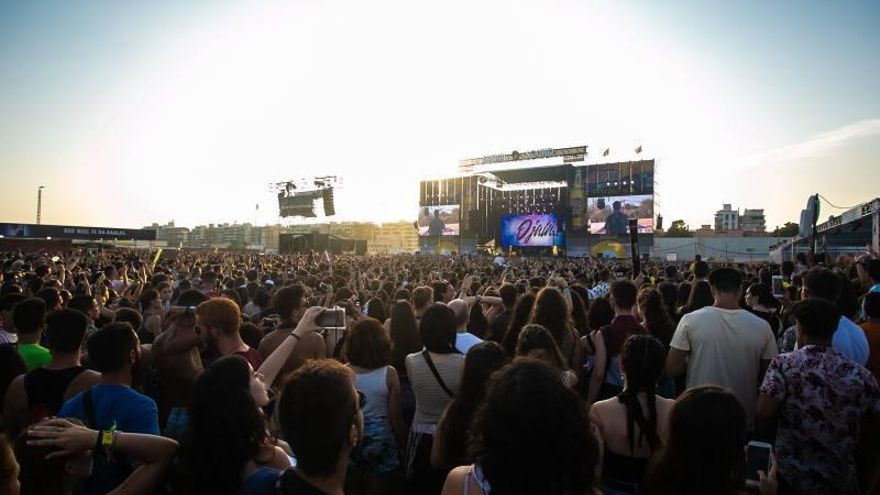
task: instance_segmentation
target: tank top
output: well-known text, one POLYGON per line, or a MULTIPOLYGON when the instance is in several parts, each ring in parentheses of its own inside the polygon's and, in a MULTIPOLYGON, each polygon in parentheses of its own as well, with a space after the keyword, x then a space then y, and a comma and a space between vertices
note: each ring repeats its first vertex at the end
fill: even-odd
MULTIPOLYGON (((410 373, 409 377, 416 400, 416 408, 413 423, 417 425, 428 426, 428 428, 423 428, 421 432, 434 434, 432 428, 438 423, 443 412, 452 398, 442 389, 421 353, 410 354, 407 358, 410 363, 410 373)), ((445 384, 453 393, 458 393, 465 357, 460 354, 447 354, 442 359, 434 357, 434 363, 440 376, 445 384)))
POLYGON ((46 417, 56 415, 63 403, 64 394, 71 382, 85 370, 85 366, 77 366, 69 368, 56 370, 41 368, 33 370, 25 375, 24 384, 28 399, 28 425, 35 423, 46 417))
POLYGON ((384 419, 388 417, 387 403, 389 391, 387 384, 387 377, 388 367, 384 366, 368 372, 355 374, 355 388, 365 394, 365 401, 362 411, 365 418, 384 419))

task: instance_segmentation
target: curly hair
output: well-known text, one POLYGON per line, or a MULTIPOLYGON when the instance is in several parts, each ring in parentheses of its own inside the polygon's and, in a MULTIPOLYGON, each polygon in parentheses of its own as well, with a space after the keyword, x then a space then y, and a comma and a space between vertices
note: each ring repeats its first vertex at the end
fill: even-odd
POLYGON ((242 479, 242 471, 248 461, 256 457, 267 440, 266 423, 250 392, 251 371, 246 360, 238 356, 230 356, 218 360, 201 374, 195 384, 188 441, 188 459, 191 470, 193 485, 204 493, 236 495, 240 491, 242 479))
POLYGON ((519 358, 496 374, 487 396, 475 417, 469 444, 469 450, 474 460, 482 469, 494 495, 521 494, 587 494, 593 482, 594 469, 598 459, 598 446, 590 431, 590 425, 584 403, 577 394, 562 383, 559 372, 543 362, 526 358, 519 358))
POLYGON ((563 358, 558 346, 552 336, 546 328, 541 325, 533 324, 529 324, 524 326, 519 336, 516 349, 516 357, 532 357, 541 359, 562 371, 569 369, 563 358))
POLYGON ((366 317, 354 323, 345 343, 345 355, 349 363, 355 366, 370 370, 386 366, 391 362, 392 343, 390 335, 381 322, 371 317, 366 317))

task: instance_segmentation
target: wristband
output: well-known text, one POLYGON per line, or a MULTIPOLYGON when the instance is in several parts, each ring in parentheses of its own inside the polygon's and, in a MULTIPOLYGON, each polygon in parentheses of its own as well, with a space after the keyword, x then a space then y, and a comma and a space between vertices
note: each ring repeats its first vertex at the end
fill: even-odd
POLYGON ((293 337, 298 341, 302 340, 301 339, 301 337, 295 334, 293 330, 289 335, 292 337, 293 337))

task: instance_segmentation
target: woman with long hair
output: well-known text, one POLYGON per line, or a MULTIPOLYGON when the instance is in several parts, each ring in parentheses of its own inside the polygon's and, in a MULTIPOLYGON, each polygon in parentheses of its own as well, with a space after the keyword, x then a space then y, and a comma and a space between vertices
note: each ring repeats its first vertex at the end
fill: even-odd
POLYGON ((676 312, 676 302, 678 294, 678 290, 674 282, 664 281, 657 284, 657 289, 661 296, 665 307, 670 317, 674 317, 676 312))
POLYGON ((268 433, 267 422, 262 410, 270 401, 266 384, 273 383, 290 354, 301 340, 316 329, 315 320, 323 311, 319 306, 306 309, 296 327, 266 359, 257 371, 241 356, 230 356, 217 360, 198 377, 194 388, 189 429, 184 444, 185 459, 191 479, 190 493, 203 493, 237 495, 261 495, 274 493, 274 485, 281 471, 290 467, 290 457, 268 433))
POLYGON ((656 338, 646 335, 633 335, 627 339, 620 355, 622 372, 624 379, 624 389, 617 397, 597 402, 590 408, 590 419, 600 430, 604 446, 603 470, 602 479, 606 495, 626 495, 640 493, 647 464, 651 455, 661 447, 666 435, 668 417, 673 401, 656 395, 656 387, 664 368, 666 351, 663 345, 656 338))
POLYGON ((572 290, 571 295, 571 302, 572 304, 571 313, 573 325, 578 334, 581 338, 589 334, 591 329, 589 324, 587 310, 584 300, 578 292, 572 290))
POLYGON ((578 376, 570 369, 553 337, 545 327, 535 324, 529 324, 524 327, 519 337, 516 350, 516 357, 527 357, 541 360, 559 370, 563 383, 567 386, 572 387, 578 384, 578 376))
POLYGON ((680 315, 682 309, 687 306, 691 291, 693 286, 690 282, 683 282, 678 286, 677 293, 675 314, 680 315))
POLYGON ((569 367, 577 367, 580 363, 582 352, 580 340, 572 326, 569 306, 563 294, 556 287, 544 287, 537 295, 529 322, 543 326, 550 332, 560 349, 565 360, 569 367))
POLYGON ((415 410, 415 398, 405 364, 406 355, 421 351, 423 346, 419 333, 418 324, 411 304, 405 300, 398 300, 392 306, 390 319, 386 323, 393 344, 390 363, 397 372, 400 380, 400 397, 402 426, 405 431, 409 429, 415 410))
POLYGON ((668 347, 675 329, 675 325, 667 311, 667 308, 659 291, 652 288, 644 288, 638 293, 637 301, 639 312, 642 318, 642 323, 648 331, 664 345, 668 347))
POLYGON ((535 300, 535 294, 528 292, 521 296, 515 303, 511 320, 507 330, 501 342, 502 346, 510 357, 514 356, 519 335, 522 329, 529 321, 535 300))
POLYGON ((598 493, 593 488, 594 472, 599 456, 598 449, 583 402, 574 391, 564 385, 557 370, 540 361, 526 358, 520 358, 498 372, 473 422, 469 448, 474 460, 473 464, 456 468, 449 475, 443 489, 443 495, 478 494, 573 495, 598 493))
POLYGON ((474 346, 467 352, 461 384, 456 398, 451 401, 444 412, 436 431, 431 456, 431 463, 435 469, 448 470, 454 467, 470 463, 472 459, 467 455, 466 440, 473 415, 485 397, 486 388, 491 375, 507 363, 507 355, 500 345, 491 341, 485 341, 474 346))
MULTIPOLYGON (((649 468, 644 493, 651 495, 738 495, 747 493, 744 483, 745 470, 746 420, 744 409, 740 402, 731 392, 716 386, 703 386, 687 390, 675 402, 670 413, 668 439, 666 444, 649 468)), ((771 457, 771 469, 768 478, 762 481, 760 493, 767 495, 776 493, 775 464, 771 457)))
POLYGON ((236 494, 263 494, 267 486, 273 485, 281 471, 290 467, 290 460, 282 449, 274 444, 268 433, 266 420, 260 408, 270 403, 264 380, 254 371, 246 360, 239 356, 230 356, 219 360, 206 369, 198 379, 194 389, 190 430, 185 446, 192 477, 191 493, 236 494))
POLYGON ((375 297, 367 301, 366 310, 366 316, 373 318, 383 323, 386 319, 386 308, 385 304, 382 299, 375 297))
POLYGON ((394 368, 390 366, 392 343, 387 331, 378 320, 367 317, 354 324, 345 344, 345 355, 349 366, 355 374, 355 387, 364 394, 364 403, 361 409, 364 417, 363 441, 352 452, 349 464, 349 474, 346 481, 352 492, 360 494, 383 494, 399 492, 400 484, 398 445, 402 444, 403 434, 400 424, 400 387, 399 378, 394 368))
POLYGON ((704 280, 701 280, 694 283, 691 288, 687 303, 684 307, 679 308, 679 315, 683 316, 708 306, 710 306, 714 303, 714 299, 712 295, 710 286, 708 282, 704 280))

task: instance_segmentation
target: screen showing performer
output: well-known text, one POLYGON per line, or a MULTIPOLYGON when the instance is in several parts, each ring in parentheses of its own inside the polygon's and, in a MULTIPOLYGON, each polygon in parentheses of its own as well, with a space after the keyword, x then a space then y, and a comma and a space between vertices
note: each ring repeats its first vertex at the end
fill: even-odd
POLYGON ((628 227, 627 222, 629 218, 636 218, 638 222, 638 233, 653 233, 653 195, 632 195, 625 196, 592 197, 588 199, 588 214, 590 225, 589 233, 599 235, 623 235, 628 234, 628 227))
POLYGON ((419 236, 460 235, 460 206, 456 205, 439 205, 437 206, 423 206, 419 208, 418 227, 419 236))

